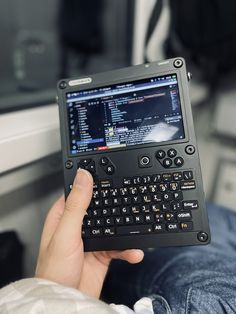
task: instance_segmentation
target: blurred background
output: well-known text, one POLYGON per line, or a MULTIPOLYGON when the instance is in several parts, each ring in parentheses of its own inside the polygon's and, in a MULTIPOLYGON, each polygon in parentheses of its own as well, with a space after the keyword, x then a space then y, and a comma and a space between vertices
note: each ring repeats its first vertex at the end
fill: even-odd
POLYGON ((63 192, 58 113, 55 101, 57 80, 64 77, 75 77, 141 63, 159 60, 176 56, 182 56, 186 58, 188 69, 193 75, 190 85, 191 100, 202 168, 205 192, 207 200, 236 210, 236 59, 236 8, 234 0, 168 0, 85 0, 53 0, 49 1, 15 0, 1 0, 0 5, 0 207, 0 286, 14 279, 33 275, 36 261, 40 236, 45 215, 52 204, 63 192))

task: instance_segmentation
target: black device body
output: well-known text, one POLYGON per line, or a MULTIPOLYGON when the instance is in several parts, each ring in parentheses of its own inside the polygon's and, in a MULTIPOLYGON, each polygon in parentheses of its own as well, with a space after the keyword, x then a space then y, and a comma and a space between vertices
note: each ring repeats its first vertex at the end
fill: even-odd
POLYGON ((89 170, 94 175, 94 195, 83 224, 84 251, 109 250, 116 250, 132 248, 147 248, 165 246, 176 246, 206 244, 210 242, 210 234, 204 196, 199 159, 194 129, 188 87, 188 78, 184 58, 176 58, 98 74, 83 78, 61 80, 58 84, 58 96, 60 120, 65 188, 65 195, 69 194, 77 169, 81 167, 89 170))

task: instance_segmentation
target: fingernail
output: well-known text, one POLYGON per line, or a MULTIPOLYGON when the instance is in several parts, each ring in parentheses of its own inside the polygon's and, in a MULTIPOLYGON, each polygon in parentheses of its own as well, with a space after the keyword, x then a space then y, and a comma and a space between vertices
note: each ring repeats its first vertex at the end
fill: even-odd
POLYGON ((79 168, 77 172, 76 177, 75 177, 73 185, 77 187, 81 187, 81 188, 85 187, 89 184, 90 184, 92 178, 90 173, 87 171, 83 169, 79 168))

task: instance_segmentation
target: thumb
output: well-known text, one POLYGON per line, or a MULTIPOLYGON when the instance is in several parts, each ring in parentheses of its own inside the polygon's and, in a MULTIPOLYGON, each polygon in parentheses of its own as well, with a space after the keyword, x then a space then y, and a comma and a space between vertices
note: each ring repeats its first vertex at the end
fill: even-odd
POLYGON ((82 222, 87 209, 90 203, 92 195, 93 187, 93 179, 91 175, 88 171, 82 169, 78 169, 73 185, 73 187, 66 201, 65 208, 63 215, 58 228, 55 235, 58 241, 67 242, 71 239, 81 239, 81 232, 82 222))

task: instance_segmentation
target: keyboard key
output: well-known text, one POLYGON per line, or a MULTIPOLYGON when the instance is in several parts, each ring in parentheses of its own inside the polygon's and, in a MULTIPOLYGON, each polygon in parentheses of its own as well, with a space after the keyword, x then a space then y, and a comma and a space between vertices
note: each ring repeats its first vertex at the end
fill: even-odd
POLYGON ((145 203, 149 203, 153 200, 152 199, 150 195, 144 195, 143 198, 143 202, 145 203))
POLYGON ((151 224, 149 225, 142 225, 124 226, 120 226, 116 228, 117 234, 120 235, 127 235, 138 234, 142 234, 151 233, 152 231, 152 226, 151 224))
POLYGON ((179 228, 177 223, 168 223, 167 226, 167 230, 170 232, 176 232, 180 229, 179 228))
POLYGON ((138 177, 133 178, 133 184, 136 185, 142 184, 143 180, 142 181, 142 177, 138 176, 138 177))
POLYGON ((173 199, 177 201, 178 200, 183 200, 183 195, 182 191, 176 191, 178 192, 174 192, 173 195, 173 199))
POLYGON ((124 218, 125 224, 133 224, 133 217, 131 216, 125 216, 124 218))
POLYGON ((161 182, 161 175, 159 174, 155 174, 157 175, 153 175, 152 178, 153 183, 156 183, 161 182))
POLYGON ((187 200, 189 201, 184 201, 182 202, 183 206, 183 209, 186 210, 190 210, 197 209, 199 208, 198 201, 196 200, 187 200))
POLYGON ((106 190, 101 190, 101 191, 100 194, 101 192, 101 197, 106 198, 109 196, 109 189, 104 189, 106 190))
POLYGON ((154 212, 160 212, 161 210, 161 203, 157 203, 152 205, 151 206, 151 210, 154 212))
POLYGON ((156 193, 158 194, 153 194, 152 197, 153 202, 157 203, 155 202, 161 202, 162 200, 162 194, 160 193, 156 193))
POLYGON ((191 181, 182 181, 181 184, 181 190, 188 190, 195 189, 196 187, 195 181, 193 180, 191 181))
POLYGON ((119 191, 116 187, 116 189, 110 189, 110 195, 114 197, 117 197, 119 195, 119 191))
POLYGON ((104 226, 104 219, 103 218, 99 218, 95 220, 95 223, 96 227, 100 227, 104 226))
POLYGON ((157 233, 162 233, 166 231, 165 226, 165 224, 154 224, 153 229, 154 232, 157 233))
POLYGON ((109 198, 104 198, 103 201, 104 206, 112 206, 112 200, 109 198))
POLYGON ((115 217, 115 224, 118 225, 123 225, 124 223, 124 218, 122 217, 115 217))
POLYGON ((142 202, 142 200, 140 196, 134 196, 132 197, 132 201, 134 204, 138 204, 142 202))
POLYGON ((182 222, 181 224, 180 222, 180 227, 182 231, 189 231, 193 230, 193 222, 182 222))
POLYGON ((137 195, 138 194, 138 190, 137 187, 130 187, 129 190, 129 194, 132 195, 137 195))
POLYGON ((146 214, 144 218, 146 223, 153 223, 154 222, 154 218, 153 214, 146 214))
POLYGON ((162 203, 161 206, 162 211, 166 211, 164 212, 169 211, 170 211, 171 208, 170 203, 162 203))
POLYGON ((193 172, 191 171, 184 171, 183 174, 183 179, 186 180, 192 180, 193 178, 193 172))
POLYGON ((85 226, 89 228, 94 226, 94 221, 91 219, 85 219, 85 226))
POLYGON ((165 220, 164 214, 155 214, 154 218, 155 216, 155 221, 159 223, 166 221, 165 220))
POLYGON ((163 199, 166 203, 167 202, 171 200, 173 199, 171 198, 173 198, 171 193, 164 193, 163 195, 163 199))
POLYGON ((103 188, 108 188, 112 187, 112 180, 105 179, 107 180, 101 180, 100 183, 100 187, 103 188))
POLYGON ((91 216, 94 217, 100 217, 101 214, 101 210, 99 209, 93 209, 91 212, 91 216))
POLYGON ((122 202, 121 198, 117 197, 119 198, 113 198, 113 204, 114 206, 118 206, 122 204, 122 202))
POLYGON ((91 235, 94 236, 100 236, 104 233, 102 233, 102 229, 100 228, 94 228, 92 229, 91 230, 91 235))
POLYGON ((175 215, 174 214, 169 212, 170 213, 166 213, 165 216, 166 221, 171 222, 175 221, 175 215))
POLYGON ((174 173, 173 174, 173 180, 176 181, 181 181, 183 177, 181 172, 176 172, 174 173))
POLYGON ((109 209, 102 209, 102 216, 110 216, 111 214, 111 210, 109 209))
POLYGON ((144 217, 141 215, 135 215, 134 218, 135 223, 140 224, 144 222, 144 217))
POLYGON ((108 228, 104 228, 103 230, 103 234, 107 236, 112 235, 116 234, 115 233, 115 228, 114 227, 110 227, 108 228))
POLYGON ((162 173, 162 178, 164 182, 168 182, 172 180, 172 174, 170 173, 164 173, 163 175, 162 173))
POLYGON ((128 188, 124 187, 126 188, 120 188, 120 195, 123 196, 124 196, 128 195, 128 188))
POLYGON ((130 205, 131 203, 131 197, 123 197, 123 204, 126 205, 130 205))
POLYGON ((161 184, 160 183, 158 187, 161 192, 165 192, 168 191, 169 187, 169 184, 165 183, 166 184, 162 183, 161 184))
POLYGON ((121 212, 119 207, 113 207, 112 209, 111 207, 111 212, 112 216, 120 216, 121 212))
POLYGON ((177 182, 171 182, 169 186, 169 187, 171 191, 175 191, 179 190, 179 183, 177 182))
POLYGON ((130 208, 126 206, 127 207, 123 207, 121 208, 121 212, 123 215, 127 215, 130 214, 130 208))
POLYGON ((114 224, 114 218, 112 217, 107 217, 109 218, 105 218, 105 224, 109 226, 115 225, 114 224))
POLYGON ((98 190, 94 190, 93 193, 93 199, 95 199, 99 198, 100 195, 98 190))
POLYGON ((140 194, 145 194, 149 191, 148 190, 147 186, 139 186, 139 190, 140 194))
POLYGON ((123 184, 126 186, 130 186, 131 184, 132 183, 130 178, 124 178, 123 180, 123 184))
POLYGON ((178 222, 179 221, 190 221, 192 218, 191 212, 186 212, 182 211, 184 212, 179 212, 177 215, 178 222))
POLYGON ((146 184, 150 183, 152 181, 151 176, 143 176, 142 180, 143 178, 143 183, 146 184))
POLYGON ((138 206, 131 206, 131 211, 133 214, 137 214, 140 213, 140 207, 138 206))
POLYGON ((150 211, 150 205, 144 204, 146 205, 142 205, 140 208, 141 212, 145 213, 149 213, 150 211))
POLYGON ((149 185, 149 189, 148 187, 150 193, 157 193, 158 187, 157 189, 157 185, 149 185))
POLYGON ((101 207, 102 205, 102 203, 100 199, 95 199, 94 202, 94 207, 101 207))
POLYGON ((178 211, 182 209, 182 205, 181 202, 172 202, 171 205, 171 210, 176 211, 178 211))

